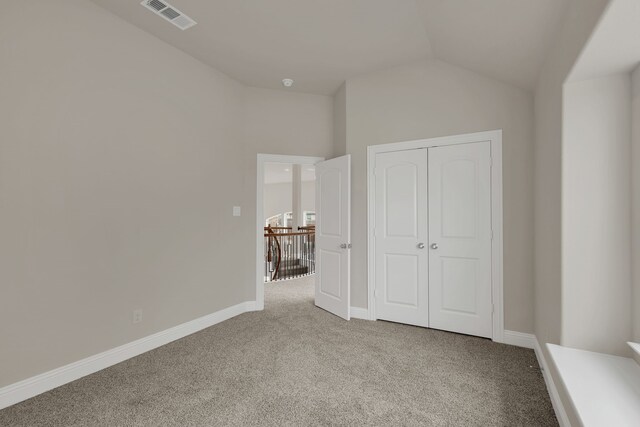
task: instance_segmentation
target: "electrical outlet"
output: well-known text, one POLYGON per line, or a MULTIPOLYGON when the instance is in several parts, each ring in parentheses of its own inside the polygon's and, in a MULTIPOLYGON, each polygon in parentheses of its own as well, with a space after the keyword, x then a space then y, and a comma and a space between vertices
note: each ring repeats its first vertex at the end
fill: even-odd
POLYGON ((132 319, 134 324, 142 321, 143 315, 142 309, 137 309, 133 311, 133 314, 132 319))

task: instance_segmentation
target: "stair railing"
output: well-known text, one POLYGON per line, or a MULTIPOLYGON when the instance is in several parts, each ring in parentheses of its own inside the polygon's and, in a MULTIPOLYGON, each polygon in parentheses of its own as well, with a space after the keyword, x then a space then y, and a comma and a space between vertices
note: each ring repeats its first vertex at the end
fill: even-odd
POLYGON ((292 232, 290 227, 265 227, 264 237, 265 241, 265 281, 283 280, 315 273, 315 228, 311 227, 299 227, 303 231, 296 232, 292 232))

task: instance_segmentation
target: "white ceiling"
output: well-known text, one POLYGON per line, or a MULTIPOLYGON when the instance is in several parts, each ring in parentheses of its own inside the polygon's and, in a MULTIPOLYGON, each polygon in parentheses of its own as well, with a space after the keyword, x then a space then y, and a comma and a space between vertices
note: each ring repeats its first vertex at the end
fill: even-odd
POLYGON ((569 80, 577 81, 604 76, 617 73, 627 73, 632 71, 640 62, 640 0, 616 0, 611 2, 599 22, 570 75, 569 80))
POLYGON ((533 87, 552 37, 557 30, 568 0, 232 0, 170 0, 171 4, 197 21, 196 27, 182 31, 141 6, 139 0, 92 0, 100 5, 139 27, 247 85, 280 89, 283 77, 295 79, 294 91, 331 95, 347 78, 423 59, 437 58, 528 89, 533 87))
MULTIPOLYGON (((288 183, 292 183, 292 164, 280 163, 265 163, 264 168, 264 184, 288 183)), ((315 181, 315 167, 312 165, 301 165, 301 181, 315 181)))

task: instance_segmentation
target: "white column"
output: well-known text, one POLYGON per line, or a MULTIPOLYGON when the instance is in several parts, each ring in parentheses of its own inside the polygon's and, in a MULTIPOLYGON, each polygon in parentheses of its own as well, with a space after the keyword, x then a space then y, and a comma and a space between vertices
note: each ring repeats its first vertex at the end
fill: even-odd
POLYGON ((302 180, 301 165, 295 163, 292 168, 292 232, 298 232, 298 227, 303 225, 302 198, 302 180))

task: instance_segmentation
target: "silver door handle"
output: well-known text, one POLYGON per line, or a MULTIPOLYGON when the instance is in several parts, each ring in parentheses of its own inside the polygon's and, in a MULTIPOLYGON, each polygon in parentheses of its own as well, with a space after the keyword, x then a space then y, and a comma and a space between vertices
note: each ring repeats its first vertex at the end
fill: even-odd
POLYGON ((430 245, 431 249, 438 249, 438 244, 436 243, 434 243, 430 245))
POLYGON ((419 249, 423 249, 425 248, 425 244, 423 243, 418 243, 417 248, 419 249))

